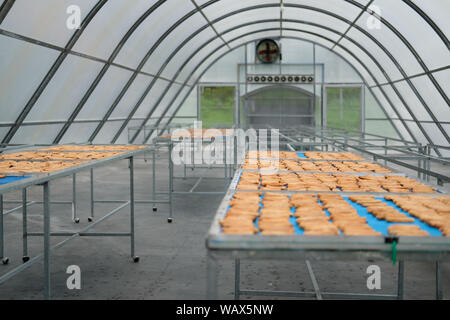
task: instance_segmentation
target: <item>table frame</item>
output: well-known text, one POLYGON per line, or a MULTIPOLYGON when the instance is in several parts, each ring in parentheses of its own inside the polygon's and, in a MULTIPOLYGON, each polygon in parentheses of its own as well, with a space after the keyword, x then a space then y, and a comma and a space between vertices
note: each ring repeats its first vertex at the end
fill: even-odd
POLYGON ((50 275, 51 253, 74 239, 78 237, 126 237, 130 239, 130 256, 133 262, 139 262, 139 258, 135 253, 135 203, 147 204, 152 203, 169 203, 168 201, 156 200, 135 200, 134 193, 134 160, 137 155, 155 151, 148 147, 143 149, 127 151, 113 157, 97 160, 55 172, 42 174, 34 174, 22 180, 0 186, 0 258, 5 265, 9 263, 9 258, 6 257, 4 247, 4 216, 22 208, 23 226, 23 264, 16 267, 0 277, 0 285, 39 261, 44 260, 44 299, 51 299, 51 279, 50 275), (51 232, 50 218, 52 204, 59 203, 72 203, 72 220, 78 219, 76 215, 76 174, 84 170, 90 170, 91 202, 91 211, 88 219, 91 223, 94 219, 94 203, 116 203, 120 205, 83 229, 76 232, 51 232), (95 168, 104 166, 118 160, 128 160, 130 175, 130 194, 128 200, 94 200, 94 191, 93 172, 95 168), (130 207, 130 227, 129 232, 88 232, 95 226, 121 211, 126 207, 130 207), (73 190, 72 195, 72 202, 66 201, 55 202, 50 200, 51 188, 51 181, 72 175, 73 190), (27 221, 27 206, 39 203, 43 204, 43 232, 28 232, 27 221), (3 195, 17 190, 22 190, 22 205, 3 213, 3 195), (30 259, 28 255, 28 237, 44 237, 43 252, 30 259), (27 188, 40 185, 43 189, 43 201, 27 202, 27 188), (52 246, 50 242, 51 237, 65 237, 65 239, 52 246))

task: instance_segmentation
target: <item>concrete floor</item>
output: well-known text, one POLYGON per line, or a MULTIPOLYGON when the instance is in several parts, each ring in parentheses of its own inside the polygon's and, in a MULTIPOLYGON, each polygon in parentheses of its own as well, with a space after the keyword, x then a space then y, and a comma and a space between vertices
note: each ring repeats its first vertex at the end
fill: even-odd
MULTIPOLYGON (((158 211, 154 213, 149 205, 136 205, 136 252, 141 258, 140 263, 132 263, 129 254, 130 245, 128 238, 78 238, 52 253, 52 297, 56 299, 204 299, 206 286, 206 260, 205 237, 222 196, 182 195, 174 197, 174 223, 167 224, 168 209, 166 205, 158 205, 158 211), (81 268, 82 290, 68 290, 66 286, 66 268, 70 265, 77 265, 81 268)), ((360 262, 313 262, 312 266, 321 290, 328 292, 348 292, 390 294, 396 293, 397 267, 388 262, 360 262), (366 267, 375 263, 381 267, 381 290, 369 291, 366 286, 366 267)), ((265 289, 289 291, 312 291, 313 287, 304 261, 241 261, 241 287, 248 289, 265 289)), ((43 295, 43 264, 38 263, 0 286, 0 299, 41 299, 43 295)), ((127 162, 122 161, 95 171, 96 199, 127 199, 129 195, 127 162)), ((70 205, 52 205, 52 231, 73 230, 88 225, 89 205, 89 172, 78 175, 78 209, 81 220, 79 225, 72 224, 70 205)), ((405 263, 405 279, 404 290, 406 299, 433 299, 435 294, 434 263, 405 263)), ((12 261, 8 266, 0 266, 0 275, 20 264, 22 253, 21 216, 20 212, 5 217, 5 237, 7 254, 12 261)), ((151 161, 136 160, 135 170, 136 199, 149 199, 151 195, 151 161)), ((234 292, 234 267, 232 261, 224 261, 220 264, 219 285, 219 299, 232 299, 234 292)), ((108 231, 127 232, 129 227, 129 212, 126 208, 118 214, 96 227, 93 231, 108 231)), ((71 178, 65 178, 51 183, 51 200, 71 200, 71 178)), ((29 231, 42 231, 42 205, 29 206, 29 231)), ((160 190, 167 190, 167 158, 159 158, 157 162, 157 185, 160 190)), ((450 263, 442 264, 444 298, 450 298, 450 263)), ((204 180, 197 190, 223 191, 223 180, 204 180)), ((29 243, 31 257, 42 252, 42 239, 32 238, 29 243)), ((176 190, 189 190, 196 181, 187 179, 176 181, 176 190)), ((36 200, 42 199, 42 187, 34 187, 29 190, 29 199, 36 200)), ((114 205, 99 205, 95 206, 97 218, 112 209, 114 205)), ((20 199, 19 192, 6 195, 5 200, 20 199)), ((209 176, 224 175, 222 170, 206 172, 209 176)), ((242 299, 268 298, 243 296, 242 299)), ((5 209, 13 208, 13 204, 6 204, 5 209)), ((53 238, 52 243, 62 240, 53 238)), ((194 173, 202 173, 201 168, 194 173)))

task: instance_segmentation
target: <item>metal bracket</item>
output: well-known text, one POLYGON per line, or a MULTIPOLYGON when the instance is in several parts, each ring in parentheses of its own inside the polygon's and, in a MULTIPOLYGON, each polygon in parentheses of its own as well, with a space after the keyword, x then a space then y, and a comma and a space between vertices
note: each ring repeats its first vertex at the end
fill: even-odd
POLYGON ((391 244, 395 241, 398 245, 399 241, 399 238, 394 236, 388 236, 390 237, 385 237, 384 241, 385 241, 386 244, 391 244))

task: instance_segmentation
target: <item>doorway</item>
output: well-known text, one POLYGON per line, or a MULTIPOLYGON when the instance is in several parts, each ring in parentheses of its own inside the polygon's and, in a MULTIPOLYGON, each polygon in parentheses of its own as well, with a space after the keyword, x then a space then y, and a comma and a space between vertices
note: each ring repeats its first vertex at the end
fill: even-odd
POLYGON ((243 126, 257 128, 267 127, 280 128, 304 125, 310 126, 314 125, 314 94, 304 89, 291 86, 269 86, 253 91, 243 96, 243 109, 241 115, 241 121, 243 126))

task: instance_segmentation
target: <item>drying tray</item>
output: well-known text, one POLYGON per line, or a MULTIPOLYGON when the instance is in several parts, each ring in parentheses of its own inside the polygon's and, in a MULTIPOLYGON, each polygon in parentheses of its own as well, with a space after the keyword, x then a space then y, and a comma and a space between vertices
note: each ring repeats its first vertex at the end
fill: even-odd
POLYGON ((28 176, 5 176, 7 177, 0 178, 0 185, 4 185, 10 183, 16 182, 30 177, 28 176))
MULTIPOLYGON (((392 225, 416 225, 422 230, 428 232, 430 236, 438 236, 442 237, 442 232, 437 228, 433 227, 413 216, 396 205, 395 203, 380 196, 374 196, 376 200, 381 200, 387 205, 394 208, 397 211, 404 214, 408 217, 414 219, 414 222, 406 223, 389 222, 385 220, 378 219, 372 214, 367 211, 367 208, 350 200, 348 194, 344 194, 340 196, 356 210, 359 216, 366 218, 367 223, 371 228, 385 236, 389 236, 388 231, 388 227, 392 225)), ((298 224, 295 216, 291 216, 289 221, 294 228, 295 235, 303 235, 304 231, 298 224)), ((266 192, 261 192, 260 199, 260 209, 263 209, 263 200, 266 193, 271 193, 271 190, 266 192)), ((226 217, 228 211, 231 207, 229 201, 233 198, 234 192, 228 202, 226 208, 224 217, 226 217)), ((291 207, 290 211, 293 215, 296 211, 296 207, 291 207)), ((259 216, 254 223, 255 227, 258 229, 259 216)), ((326 208, 324 211, 329 218, 330 214, 326 208)), ((310 193, 317 197, 320 193, 310 193)), ((317 203, 322 205, 321 201, 317 198, 317 203)), ((293 193, 289 193, 288 197, 292 196, 293 193)), ((260 193, 258 192, 246 192, 249 193, 260 193)))
POLYGON ((32 185, 40 184, 55 179, 74 174, 87 169, 103 166, 107 164, 115 161, 133 157, 153 150, 154 149, 150 147, 140 149, 127 151, 111 157, 95 160, 86 160, 84 163, 53 172, 42 172, 38 173, 8 172, 4 173, 0 172, 0 175, 5 175, 8 177, 20 177, 16 181, 12 181, 7 184, 0 185, 0 194, 8 193, 9 192, 22 189, 32 185))
MULTIPOLYGON (((301 172, 332 173, 372 173, 376 174, 378 173, 385 174, 389 174, 393 173, 394 169, 384 166, 372 161, 363 160, 358 161, 352 160, 312 160, 307 162, 343 162, 341 163, 349 162, 364 163, 371 164, 375 164, 379 166, 383 169, 387 169, 391 172, 386 172, 364 171, 353 171, 347 172, 339 171, 338 172, 336 167, 336 171, 321 171, 317 170, 311 171, 299 171, 283 169, 279 169, 279 171, 284 172, 288 171, 291 172, 301 172)), ((242 164, 241 167, 244 172, 245 171, 249 171, 262 170, 260 169, 250 169, 242 168, 242 164)), ((299 159, 298 159, 296 160, 288 160, 291 161, 297 161, 298 164, 299 162, 300 161, 304 161, 299 159)), ((274 159, 266 160, 262 159, 260 160, 267 161, 274 161, 274 159)), ((279 161, 284 161, 287 159, 279 159, 279 161)))
MULTIPOLYGON (((279 171, 272 174, 284 174, 288 173, 311 174, 338 175, 369 176, 399 176, 408 178, 417 181, 416 179, 409 177, 407 174, 395 172, 387 173, 371 173, 349 172, 332 172, 310 171, 279 171)), ((242 172, 254 172, 262 174, 269 172, 260 169, 256 170, 248 169, 238 169, 235 174, 230 184, 230 190, 247 191, 256 191, 254 190, 249 190, 237 189, 240 179, 242 172)), ((415 195, 419 194, 426 195, 431 195, 434 193, 416 193, 412 192, 406 193, 394 193, 387 191, 382 193, 366 192, 352 192, 351 194, 357 195, 366 193, 367 194, 383 196, 390 194, 394 195, 415 195)), ((439 194, 445 193, 440 189, 434 186, 425 183, 421 181, 418 181, 420 183, 431 188, 439 194)), ((335 193, 339 194, 345 192, 327 191, 311 191, 317 193, 335 193)), ((290 191, 296 193, 312 193, 305 191, 290 191)), ((281 192, 288 192, 288 190, 279 190, 281 192)), ((255 190, 260 192, 265 190, 255 190)), ((278 190, 269 190, 272 191, 278 191, 278 190)))
POLYGON ((356 160, 338 159, 323 159, 307 158, 304 152, 296 152, 297 156, 297 158, 288 158, 280 157, 276 158, 270 157, 264 158, 248 157, 248 159, 272 160, 274 159, 285 160, 292 160, 313 161, 351 161, 355 162, 368 161, 363 158, 363 157, 353 153, 349 152, 332 152, 312 151, 308 151, 306 152, 327 153, 334 153, 332 154, 339 153, 350 153, 361 158, 360 160, 356 160))
MULTIPOLYGON (((384 231, 391 222, 373 221, 374 217, 368 217, 367 221, 370 225, 383 234, 382 236, 347 236, 343 235, 329 236, 304 236, 300 228, 296 228, 296 233, 292 235, 271 236, 258 234, 252 235, 231 235, 222 233, 219 221, 225 217, 229 207, 229 203, 236 191, 230 189, 221 203, 214 218, 206 239, 206 245, 211 254, 218 253, 227 254, 232 257, 270 258, 308 258, 316 260, 347 260, 365 258, 392 258, 393 247, 392 243, 395 241, 396 245, 395 249, 399 259, 412 260, 450 260, 450 237, 443 237, 433 228, 415 221, 422 229, 430 230, 432 234, 428 237, 390 236, 384 231)), ((370 215, 357 205, 353 204, 359 215, 370 215)), ((348 197, 354 193, 332 193, 339 194, 344 197, 348 197)), ((372 193, 358 193, 358 195, 370 195, 381 196, 372 193)), ((434 197, 439 196, 438 194, 427 194, 426 196, 434 197)), ((284 194, 291 195, 297 192, 282 192, 284 194)), ((254 193, 258 191, 238 191, 254 193)), ((422 196, 425 194, 413 194, 422 196)), ((317 194, 312 192, 303 192, 317 194)))

